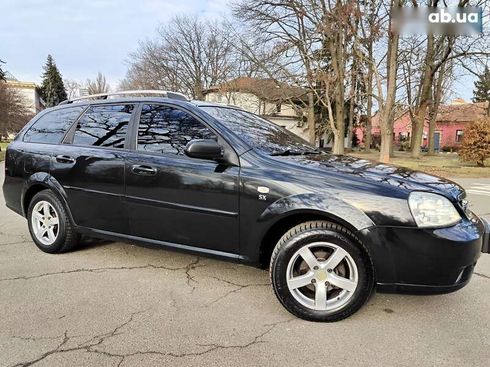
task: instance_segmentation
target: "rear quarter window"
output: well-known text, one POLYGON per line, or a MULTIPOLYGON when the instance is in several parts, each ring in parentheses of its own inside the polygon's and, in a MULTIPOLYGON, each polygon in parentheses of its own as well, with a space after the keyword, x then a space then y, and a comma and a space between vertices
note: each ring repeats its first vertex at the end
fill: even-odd
POLYGON ((71 107, 67 108, 61 109, 48 112, 40 117, 29 129, 24 136, 23 141, 27 142, 55 144, 60 143, 64 135, 68 129, 80 115, 84 108, 85 107, 71 107))

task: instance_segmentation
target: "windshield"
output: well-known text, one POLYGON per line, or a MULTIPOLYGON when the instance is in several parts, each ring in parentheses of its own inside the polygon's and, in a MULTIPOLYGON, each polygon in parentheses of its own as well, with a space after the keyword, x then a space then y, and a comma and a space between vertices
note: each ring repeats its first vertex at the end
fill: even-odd
POLYGON ((254 114, 241 110, 226 107, 208 106, 200 106, 203 110, 217 119, 241 138, 252 147, 272 155, 284 155, 307 154, 318 153, 315 148, 306 141, 285 129, 254 114))

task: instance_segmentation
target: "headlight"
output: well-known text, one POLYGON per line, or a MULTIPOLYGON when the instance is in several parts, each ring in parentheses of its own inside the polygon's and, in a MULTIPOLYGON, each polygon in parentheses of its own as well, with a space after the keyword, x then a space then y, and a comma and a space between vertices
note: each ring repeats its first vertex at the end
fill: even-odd
POLYGON ((421 192, 412 192, 409 197, 409 206, 415 221, 418 227, 440 227, 449 226, 455 224, 461 220, 461 216, 460 215, 452 203, 446 198, 437 194, 421 192))

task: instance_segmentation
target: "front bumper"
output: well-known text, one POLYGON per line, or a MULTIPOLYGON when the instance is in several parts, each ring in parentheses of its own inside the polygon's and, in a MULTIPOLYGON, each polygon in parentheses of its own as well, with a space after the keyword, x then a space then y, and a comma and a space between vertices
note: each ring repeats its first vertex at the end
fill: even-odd
POLYGON ((475 217, 475 220, 464 220, 452 227, 435 229, 425 229, 409 227, 374 227, 363 230, 358 233, 360 240, 365 244, 369 251, 374 265, 378 291, 428 294, 448 293, 459 289, 466 285, 470 280, 477 261, 482 252, 488 252, 490 227, 488 222, 475 217))

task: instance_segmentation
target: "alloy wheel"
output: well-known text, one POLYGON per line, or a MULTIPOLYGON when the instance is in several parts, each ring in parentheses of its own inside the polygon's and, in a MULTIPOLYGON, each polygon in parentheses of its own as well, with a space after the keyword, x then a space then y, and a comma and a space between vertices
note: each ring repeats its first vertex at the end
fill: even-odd
POLYGON ((299 249, 291 258, 287 267, 287 285, 292 295, 300 304, 313 310, 333 312, 340 309, 346 305, 352 297, 357 287, 359 279, 357 265, 349 253, 341 247, 335 244, 327 242, 314 242, 299 249))
POLYGON ((59 216, 54 207, 47 201, 42 200, 36 203, 32 211, 31 222, 32 220, 32 229, 37 240, 44 245, 48 246, 53 244, 57 239, 59 232, 59 216))

